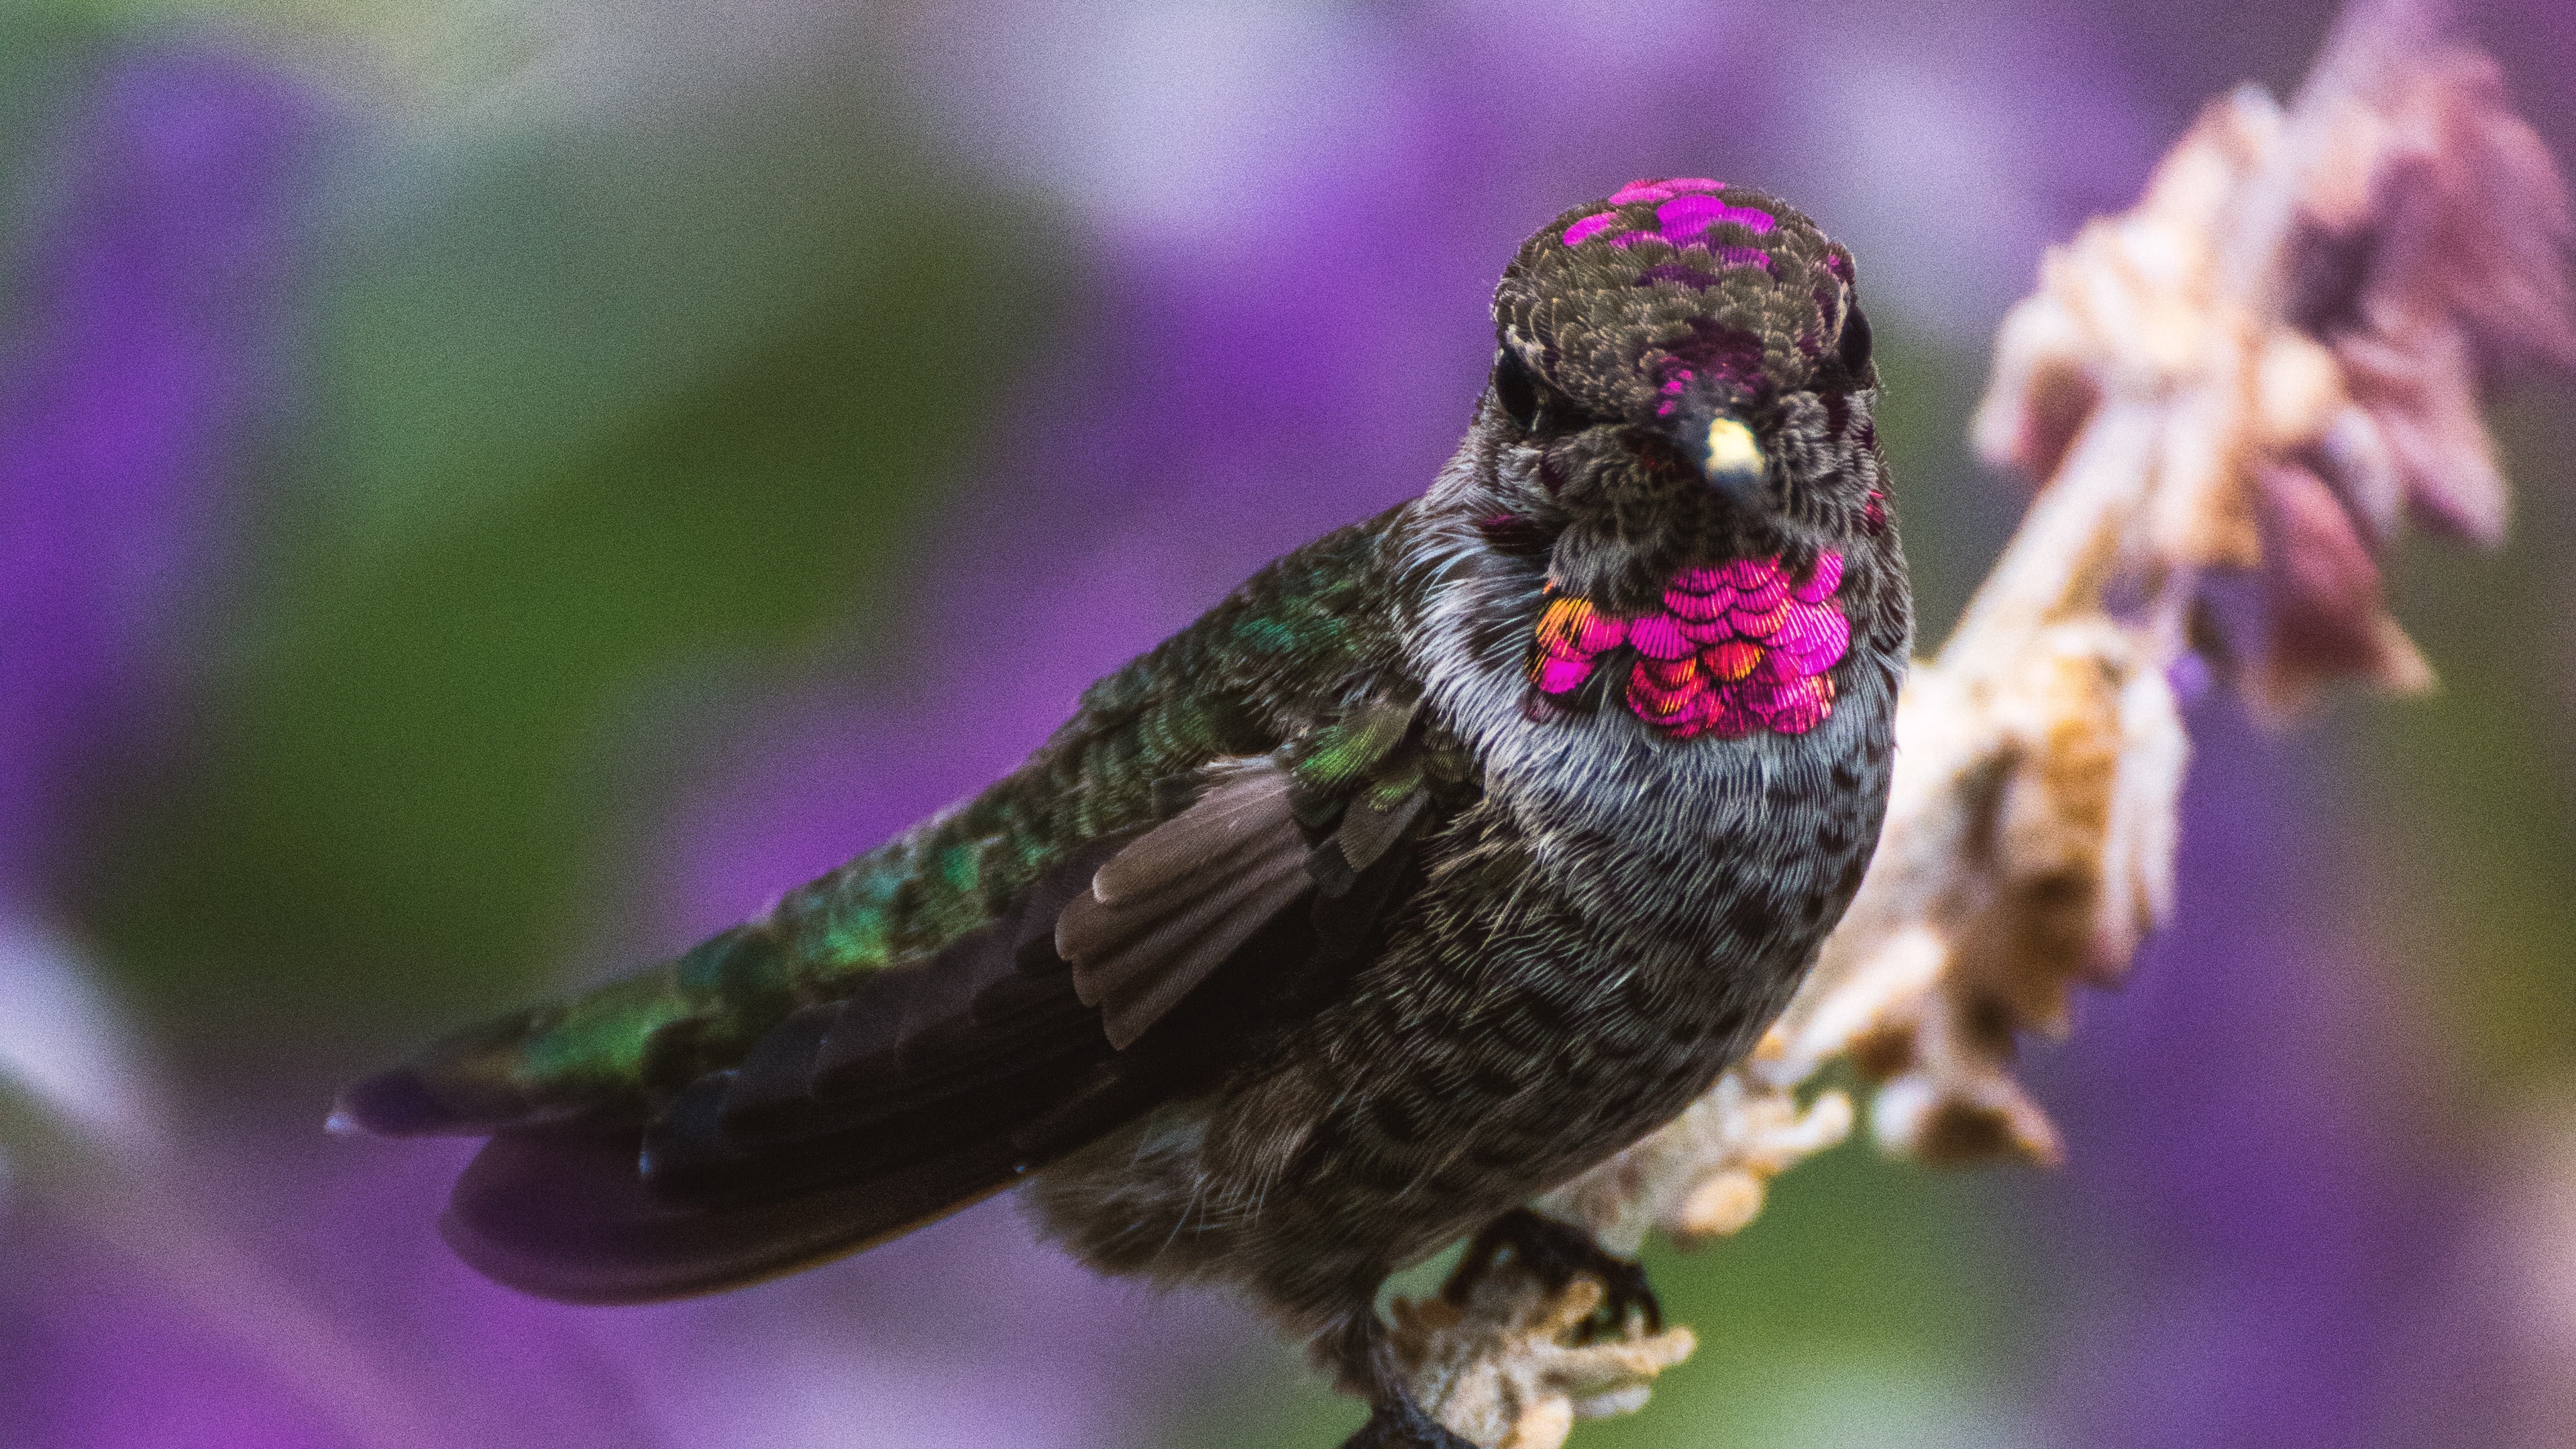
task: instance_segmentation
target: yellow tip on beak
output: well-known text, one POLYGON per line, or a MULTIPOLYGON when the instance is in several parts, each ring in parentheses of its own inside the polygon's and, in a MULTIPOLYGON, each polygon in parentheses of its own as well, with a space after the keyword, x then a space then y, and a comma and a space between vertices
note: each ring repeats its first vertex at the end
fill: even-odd
POLYGON ((1717 418, 1707 426, 1702 467, 1709 484, 1740 505, 1751 505, 1759 495, 1766 465, 1759 444, 1750 428, 1734 418, 1717 418))
POLYGON ((1705 470, 1712 475, 1724 473, 1750 473, 1758 476, 1763 468, 1762 454, 1751 430, 1742 422, 1729 418, 1720 418, 1710 423, 1706 437, 1705 470))

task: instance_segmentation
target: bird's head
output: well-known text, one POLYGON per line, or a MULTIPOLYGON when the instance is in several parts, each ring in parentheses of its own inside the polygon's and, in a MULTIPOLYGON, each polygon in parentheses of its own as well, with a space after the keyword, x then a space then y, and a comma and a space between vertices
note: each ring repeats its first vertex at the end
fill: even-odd
MULTIPOLYGON (((1820 577, 1896 559, 1872 414, 1877 378, 1850 254, 1802 214, 1764 193, 1697 178, 1644 180, 1557 217, 1521 247, 1495 294, 1498 352, 1470 441, 1472 466, 1450 496, 1497 551, 1545 559, 1548 603, 1531 681, 1551 697, 1570 697, 1613 632, 1662 675, 1714 680, 1765 649, 1757 668, 1782 675, 1801 657, 1814 666, 1774 682, 1798 698, 1720 719, 1695 685, 1659 721, 1655 688, 1630 692, 1640 714, 1679 733, 1779 728, 1830 711, 1831 667, 1843 657, 1850 592, 1820 577), (1801 613, 1780 627, 1816 636, 1802 654, 1760 632, 1726 636, 1724 618, 1768 618, 1740 610, 1785 588, 1801 613), (1666 623, 1711 636, 1670 660, 1653 659, 1666 623), (1732 614, 1695 620, 1715 597, 1732 614)), ((1770 699, 1748 675, 1718 692, 1770 699)))

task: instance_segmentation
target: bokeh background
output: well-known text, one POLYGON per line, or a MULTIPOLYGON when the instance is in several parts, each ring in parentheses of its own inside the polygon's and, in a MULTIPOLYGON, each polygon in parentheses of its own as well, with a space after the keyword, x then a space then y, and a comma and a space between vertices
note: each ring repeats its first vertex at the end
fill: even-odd
MULTIPOLYGON (((2318 3, 1587 4, 1070 0, 9 0, 0 13, 0 1194, 0 1446, 331 1446, 1324 1446, 1360 1419, 1232 1303, 1095 1280, 1040 1247, 998 1201, 857 1260, 713 1301, 582 1311, 512 1297, 449 1260, 429 1222, 462 1147, 328 1139, 318 1124, 335 1083, 459 1020, 673 951, 1013 765, 1093 678, 1184 622, 1265 558, 1419 490, 1456 440, 1490 357, 1487 291, 1520 236, 1565 205, 1654 173, 1742 178, 1797 198, 1858 253, 1888 381, 1884 422, 1928 630, 1937 638, 2009 531, 2024 495, 1964 454, 1992 329, 2050 240, 2128 201, 2203 100, 2242 80, 2293 87, 2330 18, 2318 3)), ((1849 1146, 1791 1174, 1740 1239, 1652 1262, 1669 1311, 1703 1336, 1643 1416, 1578 1429, 1577 1446, 2565 1446, 2576 1434, 2576 387, 2546 378, 2506 392, 2495 413, 2520 495, 2514 542, 2491 557, 2407 550, 2399 608, 2446 678, 2429 700, 2338 699, 2287 735, 2200 700, 2178 923, 2029 1070, 2073 1145, 2062 1172, 1938 1175, 1849 1146)), ((2563 162, 2576 154, 2576 10, 2514 0, 2463 17, 2563 162)))

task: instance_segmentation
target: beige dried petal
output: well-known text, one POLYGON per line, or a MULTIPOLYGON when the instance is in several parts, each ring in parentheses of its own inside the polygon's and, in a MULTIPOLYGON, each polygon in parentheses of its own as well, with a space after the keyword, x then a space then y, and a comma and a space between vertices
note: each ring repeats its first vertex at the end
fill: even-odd
POLYGON ((1730 1221, 1724 1194, 1750 1191, 1755 1211, 1767 1180, 1806 1158, 1846 1139, 1856 1114, 1847 1095, 1828 1089, 1803 1107, 1789 1086, 1767 1084, 1741 1065, 1726 1074, 1674 1122, 1538 1201, 1537 1207, 1555 1218, 1583 1226, 1610 1251, 1633 1256, 1651 1230, 1661 1228, 1687 1244, 1741 1227, 1750 1217, 1730 1221), (1710 1188, 1720 1181, 1735 1184, 1730 1188, 1710 1188))
POLYGON ((1678 1232, 1701 1239, 1732 1234, 1751 1224, 1767 1199, 1767 1182, 1761 1175, 1745 1169, 1729 1169, 1708 1175, 1694 1187, 1676 1212, 1678 1232))
POLYGON ((2094 984, 2108 986, 2119 982, 2146 934, 2168 920, 2173 906, 2181 792, 2190 756, 2189 740, 2170 681, 2162 669, 2136 666, 2119 690, 2118 715, 2121 743, 2102 858, 2103 888, 2083 972, 2094 984))
POLYGON ((1979 1079, 1971 1091, 1917 1072, 1888 1082, 1872 1101, 1872 1135, 1884 1149, 1935 1166, 1979 1166, 2001 1161, 2019 1161, 2038 1166, 2055 1166, 2064 1156, 2055 1130, 2042 1111, 2007 1080, 1979 1079))
POLYGON ((2323 345, 2292 329, 2280 326, 2265 334, 2255 365, 2255 443, 2271 455, 2291 452, 2317 445, 2349 401, 2335 355, 2323 345))
POLYGON ((2040 335, 2073 333, 2076 324, 2062 307, 2024 304, 2006 321, 2007 334, 2017 331, 2024 336, 1999 348, 2020 374, 2013 386, 1992 391, 1972 423, 1972 444, 1979 455, 2000 466, 2016 467, 2037 478, 2054 476, 2077 435, 2102 401, 2100 388, 2086 368, 2071 355, 2070 338, 2040 335))
POLYGON ((2011 1029, 2063 1029, 2068 991, 2097 931, 2115 790, 2126 738, 2121 719, 2121 689, 2133 648, 2118 632, 2062 625, 2043 638, 1995 702, 1996 722, 2014 748, 1991 808, 1987 836, 1994 842, 1981 901, 1956 926, 1959 959, 1945 985, 1967 1005, 1969 1019, 1991 1022, 2004 1033, 1995 1049, 2007 1052, 2011 1029))
POLYGON ((1860 1039, 1891 1030, 1910 1030, 1924 1000, 1938 985, 1952 963, 1948 935, 1922 923, 1893 933, 1835 980, 1833 989, 1802 994, 1792 1008, 1796 1025, 1795 1045, 1774 1068, 1766 1063, 1765 1078, 1794 1082, 1813 1074, 1860 1039))

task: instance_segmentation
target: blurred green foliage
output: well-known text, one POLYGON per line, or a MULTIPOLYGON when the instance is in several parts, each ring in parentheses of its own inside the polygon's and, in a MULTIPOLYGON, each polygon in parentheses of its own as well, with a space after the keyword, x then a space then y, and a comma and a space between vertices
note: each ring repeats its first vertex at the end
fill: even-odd
POLYGON ((2421 544, 2405 549, 2394 583, 2400 616, 2434 662, 2443 684, 2431 697, 2358 711, 2351 806, 2369 843, 2366 927, 2411 986, 2410 1006, 2435 1022, 2468 1077, 2455 1085, 2477 1095, 2508 1099, 2576 1074, 2576 1043, 2566 1035, 2567 1003, 2576 1000, 2576 755, 2570 754, 2568 725, 2576 703, 2576 492, 2568 488, 2566 459, 2576 456, 2576 392, 2562 381, 2513 395, 2495 414, 2507 476, 2517 485, 2513 534, 2505 549, 2489 555, 2421 544))
POLYGON ((1895 495, 1916 602, 1917 653, 1936 651, 2017 524, 2028 495, 2025 485, 1984 472, 1970 449, 1964 423, 1977 406, 1987 369, 1985 357, 1897 330, 1875 347, 1883 397, 1875 419, 1895 482, 1895 495))
POLYGON ((18 15, 0 11, 0 113, 0 239, 0 320, 9 320, 17 307, 22 253, 49 201, 50 191, 37 171, 48 140, 63 123, 66 104, 90 75, 106 39, 92 23, 43 6, 29 5, 18 15))
POLYGON ((395 202, 335 208, 361 229, 325 237, 329 269, 311 324, 309 399, 258 575, 244 590, 250 644, 219 671, 205 758, 186 792, 142 802, 91 908, 116 958, 198 1051, 262 1053, 277 1039, 383 1045, 525 994, 569 943, 602 803, 583 794, 613 719, 642 693, 704 661, 790 652, 885 586, 897 549, 1050 319, 1053 296, 1029 270, 1041 214, 927 162, 916 139, 863 88, 840 83, 607 122, 538 116, 486 134, 442 132, 348 170, 395 202))

